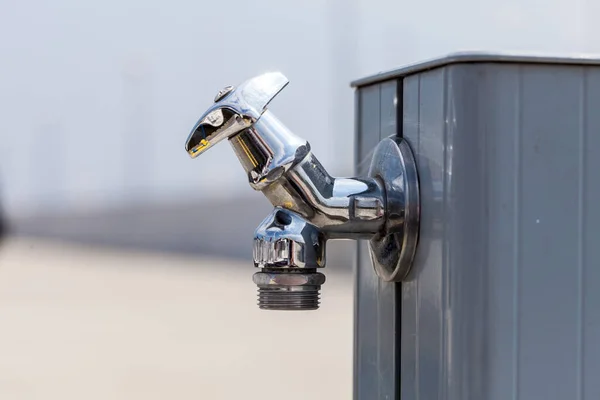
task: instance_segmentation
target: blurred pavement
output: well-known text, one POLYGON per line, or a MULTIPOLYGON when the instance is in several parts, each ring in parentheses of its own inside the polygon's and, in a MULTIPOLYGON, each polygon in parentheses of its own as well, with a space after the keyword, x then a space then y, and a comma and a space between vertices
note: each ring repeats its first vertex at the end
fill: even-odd
MULTIPOLYGON (((163 203, 143 205, 124 205, 111 209, 106 209, 81 211, 71 210, 67 213, 41 212, 33 215, 12 220, 10 226, 16 235, 65 240, 71 242, 117 247, 127 249, 146 250, 234 258, 238 258, 250 264, 252 253, 252 239, 254 230, 271 211, 273 207, 264 196, 251 192, 252 196, 230 196, 222 199, 198 201, 183 203, 163 203)), ((328 268, 342 268, 351 271, 355 254, 355 244, 351 241, 330 241, 327 245, 328 268)))
POLYGON ((350 267, 328 270, 328 282, 323 286, 322 308, 315 312, 264 312, 256 307, 256 290, 250 278, 254 270, 247 261, 151 252, 119 250, 24 238, 8 238, 0 245, 0 399, 118 400, 123 399, 351 399, 352 365, 352 329, 353 285, 350 267))

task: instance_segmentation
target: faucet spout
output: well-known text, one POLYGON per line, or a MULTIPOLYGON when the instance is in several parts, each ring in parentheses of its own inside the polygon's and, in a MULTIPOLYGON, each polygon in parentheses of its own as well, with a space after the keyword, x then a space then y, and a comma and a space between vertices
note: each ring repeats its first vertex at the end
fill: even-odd
POLYGON ((256 190, 262 191, 274 206, 292 210, 320 228, 330 238, 368 238, 381 231, 384 225, 384 214, 385 202, 383 184, 374 178, 335 178, 330 175, 312 152, 309 143, 295 135, 284 126, 268 109, 255 124, 230 140, 236 154, 247 174, 250 185, 256 190))

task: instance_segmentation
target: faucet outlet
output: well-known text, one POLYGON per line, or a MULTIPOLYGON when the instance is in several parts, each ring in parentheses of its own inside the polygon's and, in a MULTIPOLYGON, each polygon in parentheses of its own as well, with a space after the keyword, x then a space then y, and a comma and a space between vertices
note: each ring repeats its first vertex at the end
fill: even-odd
POLYGON ((326 276, 317 271, 326 265, 325 251, 327 239, 367 239, 375 272, 384 281, 400 281, 408 274, 414 257, 418 240, 420 207, 417 169, 409 144, 403 139, 393 136, 382 140, 375 149, 368 176, 352 178, 331 177, 312 152, 309 143, 293 134, 267 109, 267 105, 289 82, 280 72, 272 72, 250 79, 236 88, 228 85, 215 96, 214 103, 200 118, 188 136, 185 149, 193 159, 224 139, 228 139, 246 173, 251 187, 263 193, 275 207, 254 232, 253 262, 260 271, 254 274, 253 281, 258 287, 259 308, 270 310, 311 310, 319 308, 319 292, 326 276))

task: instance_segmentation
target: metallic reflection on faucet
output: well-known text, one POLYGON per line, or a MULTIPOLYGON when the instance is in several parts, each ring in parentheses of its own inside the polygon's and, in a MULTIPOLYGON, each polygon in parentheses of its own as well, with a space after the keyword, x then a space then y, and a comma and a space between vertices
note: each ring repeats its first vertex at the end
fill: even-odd
POLYGON ((289 82, 280 72, 271 72, 251 79, 236 88, 228 85, 216 95, 215 102, 201 117, 192 130, 186 142, 186 150, 193 159, 220 141, 228 139, 247 174, 249 183, 255 190, 262 191, 276 209, 255 230, 253 252, 254 265, 261 270, 253 278, 259 289, 259 308, 273 310, 313 310, 319 307, 319 291, 326 277, 317 270, 325 267, 326 241, 330 239, 369 239, 372 258, 376 273, 385 281, 399 281, 407 274, 413 259, 418 239, 419 207, 418 179, 415 162, 408 143, 395 137, 382 140, 375 151, 368 178, 336 178, 331 176, 312 153, 309 143, 292 133, 265 107, 289 82))

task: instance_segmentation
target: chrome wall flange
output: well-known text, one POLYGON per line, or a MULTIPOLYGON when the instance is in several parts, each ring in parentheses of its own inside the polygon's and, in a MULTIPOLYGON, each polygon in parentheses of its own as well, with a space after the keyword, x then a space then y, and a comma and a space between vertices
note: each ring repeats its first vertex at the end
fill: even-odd
POLYGON ((386 196, 386 220, 384 232, 373 237, 369 242, 369 249, 373 266, 376 273, 382 280, 390 282, 398 282, 404 279, 410 271, 416 251, 419 234, 420 208, 419 185, 417 167, 413 153, 407 141, 396 136, 391 136, 381 141, 375 149, 368 175, 383 182, 386 196))

